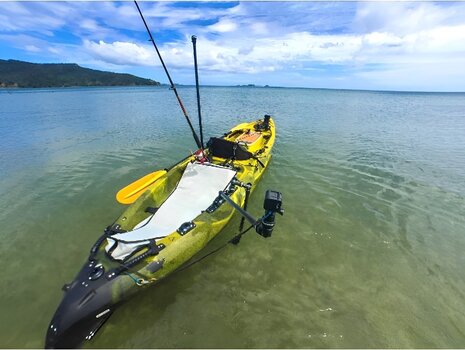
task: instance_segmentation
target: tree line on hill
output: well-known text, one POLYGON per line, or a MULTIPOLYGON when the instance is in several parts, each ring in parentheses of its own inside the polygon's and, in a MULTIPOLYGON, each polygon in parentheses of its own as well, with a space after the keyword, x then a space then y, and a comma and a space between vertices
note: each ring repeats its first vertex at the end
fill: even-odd
POLYGON ((97 86, 139 86, 148 85, 157 86, 161 84, 154 80, 142 78, 129 74, 116 73, 84 68, 76 64, 40 64, 14 60, 0 60, 0 87, 36 88, 49 87, 97 86))

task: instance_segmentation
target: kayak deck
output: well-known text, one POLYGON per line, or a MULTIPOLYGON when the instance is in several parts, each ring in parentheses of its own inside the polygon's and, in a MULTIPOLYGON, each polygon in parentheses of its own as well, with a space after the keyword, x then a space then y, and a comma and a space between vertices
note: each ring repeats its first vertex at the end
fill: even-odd
MULTIPOLYGON (((231 206, 221 201, 214 207, 215 197, 210 196, 208 201, 202 204, 203 208, 200 212, 189 220, 184 216, 182 221, 190 222, 194 225, 184 234, 181 229, 184 222, 173 222, 170 226, 171 233, 164 231, 162 237, 158 237, 161 228, 152 226, 153 237, 145 235, 141 238, 146 241, 151 238, 156 240, 156 244, 163 247, 157 255, 145 258, 143 263, 133 267, 130 272, 135 274, 143 280, 153 282, 169 274, 188 260, 199 251, 214 237, 220 232, 233 216, 234 210, 231 206), (156 263, 163 267, 154 272, 148 267, 156 263), (207 210, 212 204, 215 210, 207 210)), ((226 142, 234 148, 234 155, 238 155, 236 159, 217 156, 211 149, 206 151, 209 161, 207 166, 215 166, 234 171, 234 179, 244 183, 250 183, 252 191, 263 173, 271 157, 271 151, 275 138, 275 131, 274 122, 270 119, 267 129, 260 128, 264 120, 259 120, 249 123, 243 123, 233 128, 221 138, 221 142, 226 142), (241 155, 248 155, 249 159, 241 159, 241 155)), ((147 189, 133 204, 128 207, 112 226, 117 228, 122 237, 131 237, 132 233, 142 229, 144 223, 155 219, 157 212, 153 213, 151 209, 157 208, 169 218, 170 214, 163 209, 165 205, 170 210, 184 210, 181 203, 175 200, 173 205, 169 205, 171 196, 176 196, 176 190, 182 180, 187 168, 197 160, 193 154, 172 167, 147 189)), ((111 238, 118 238, 118 234, 110 236, 106 245, 100 248, 97 258, 103 261, 107 271, 120 265, 122 261, 117 261, 118 255, 110 258, 108 252, 111 248, 111 238)), ((238 205, 243 206, 247 190, 239 186, 231 186, 229 179, 228 184, 224 189, 228 190, 230 198, 238 205)), ((185 200, 198 201, 199 190, 192 182, 182 195, 185 200)), ((121 286, 121 292, 129 288, 129 284, 134 285, 133 280, 122 275, 125 286, 121 286)), ((134 248, 139 243, 124 240, 124 244, 132 244, 134 248)), ((130 258, 143 254, 142 250, 130 258)))
POLYGON ((106 248, 108 254, 112 248, 111 256, 116 259, 123 259, 132 252, 134 248, 143 243, 148 244, 148 239, 160 239, 176 231, 184 222, 190 222, 212 204, 218 196, 219 191, 224 191, 237 173, 233 169, 212 165, 209 163, 192 162, 187 164, 186 168, 180 180, 172 194, 167 199, 159 208, 149 207, 145 210, 151 215, 139 223, 131 231, 114 235, 108 238, 108 244, 106 248))

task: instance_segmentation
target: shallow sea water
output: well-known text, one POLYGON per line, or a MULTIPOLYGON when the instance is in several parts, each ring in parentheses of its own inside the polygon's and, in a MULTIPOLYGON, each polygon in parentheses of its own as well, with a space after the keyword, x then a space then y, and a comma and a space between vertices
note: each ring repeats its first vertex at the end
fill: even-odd
MULTIPOLYGON (((100 348, 376 348, 465 347, 465 94, 405 93, 306 89, 204 87, 201 92, 206 136, 218 136, 240 122, 272 114, 278 128, 273 160, 251 199, 250 211, 260 216, 264 191, 269 188, 283 192, 285 213, 278 221, 273 237, 266 240, 255 234, 247 234, 238 246, 229 246, 220 252, 146 290, 119 308, 87 347, 100 348)), ((0 347, 42 348, 45 332, 62 295, 61 286, 73 279, 97 237, 124 209, 114 198, 118 189, 149 172, 174 164, 195 148, 190 133, 171 91, 164 87, 0 90, 0 254, 3 268, 0 280, 0 347)), ((219 246, 237 231, 238 216, 203 252, 219 246)), ((178 90, 194 118, 195 88, 185 87, 178 90)))

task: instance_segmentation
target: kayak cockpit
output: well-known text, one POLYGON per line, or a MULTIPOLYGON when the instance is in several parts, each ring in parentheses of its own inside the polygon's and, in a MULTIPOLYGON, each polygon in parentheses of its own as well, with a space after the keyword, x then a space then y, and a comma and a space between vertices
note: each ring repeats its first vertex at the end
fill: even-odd
POLYGON ((176 187, 170 195, 156 211, 136 225, 133 230, 115 234, 107 238, 106 252, 114 259, 119 260, 123 260, 141 245, 147 245, 150 239, 159 239, 177 231, 180 232, 180 228, 183 224, 191 222, 211 205, 218 196, 219 192, 225 190, 236 174, 236 171, 230 168, 222 167, 208 163, 191 162, 187 164, 183 174, 176 187))
MULTIPOLYGON (((123 214, 109 229, 103 250, 109 258, 123 263, 136 254, 140 254, 142 248, 162 244, 166 246, 170 245, 183 236, 186 230, 191 231, 199 220, 206 222, 221 221, 220 217, 213 219, 199 216, 204 212, 211 213, 208 209, 220 207, 222 201, 217 199, 219 192, 227 189, 233 179, 248 183, 254 181, 253 175, 259 168, 264 169, 265 165, 262 161, 267 149, 274 140, 274 124, 272 120, 266 117, 263 121, 241 124, 220 138, 211 138, 204 153, 197 154, 187 158, 164 174, 130 207, 123 214)), ((235 200, 237 204, 242 205, 245 193, 235 200)), ((231 211, 224 214, 230 216, 231 211)))

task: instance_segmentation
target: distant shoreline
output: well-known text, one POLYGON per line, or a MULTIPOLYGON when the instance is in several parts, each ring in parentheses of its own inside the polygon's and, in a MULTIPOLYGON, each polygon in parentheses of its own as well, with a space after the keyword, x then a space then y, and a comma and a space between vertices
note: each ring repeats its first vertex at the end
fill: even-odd
MULTIPOLYGON (((264 86, 256 85, 252 86, 248 85, 201 85, 200 88, 219 88, 256 89, 258 90, 263 89, 283 89, 316 90, 332 91, 357 92, 365 92, 393 94, 397 93, 426 94, 465 94, 465 91, 423 91, 405 90, 401 91, 391 90, 378 90, 356 89, 344 89, 309 87, 294 87, 272 86, 264 86)), ((158 85, 86 85, 64 86, 33 87, 8 87, 0 86, 0 91, 7 92, 11 91, 34 90, 46 90, 53 89, 57 90, 95 88, 100 88, 104 89, 111 88, 154 88, 152 87, 161 88, 170 88, 169 84, 162 83, 158 85)), ((181 88, 195 88, 195 85, 176 84, 176 87, 181 88)))
MULTIPOLYGON (((82 67, 74 63, 34 63, 10 59, 6 60, 0 59, 0 91, 22 89, 56 89, 79 88, 106 88, 113 87, 120 88, 131 87, 164 86, 168 87, 171 85, 161 83, 150 79, 140 77, 125 73, 118 73, 96 70, 82 67)), ((204 88, 208 87, 227 88, 260 89, 303 89, 310 90, 343 91, 351 92, 351 91, 392 93, 459 94, 465 93, 465 91, 428 91, 406 90, 371 89, 332 88, 320 87, 286 86, 275 86, 267 84, 261 85, 250 83, 223 85, 200 85, 204 88)), ((186 87, 190 87, 195 85, 176 84, 179 88, 186 87)))
POLYGON ((165 84, 162 84, 158 85, 81 85, 59 86, 46 86, 34 87, 12 86, 0 86, 0 90, 4 90, 8 89, 11 90, 15 90, 34 89, 32 90, 41 89, 61 89, 84 88, 112 88, 135 87, 168 87, 170 86, 165 84))
POLYGON ((117 73, 86 68, 80 66, 74 63, 34 63, 16 60, 4 60, 0 59, 0 87, 5 88, 49 88, 72 87, 91 87, 95 86, 99 87, 116 86, 158 86, 160 83, 151 79, 142 78, 126 73, 117 73))

